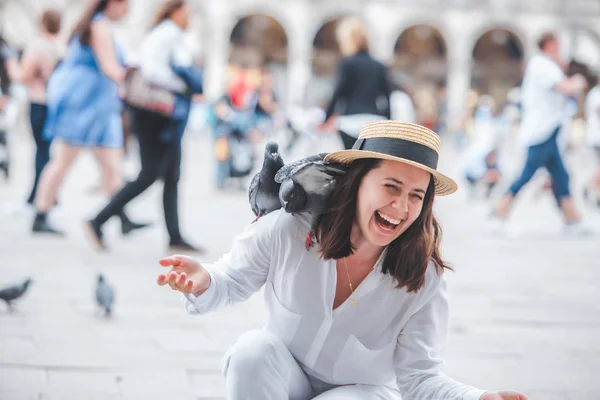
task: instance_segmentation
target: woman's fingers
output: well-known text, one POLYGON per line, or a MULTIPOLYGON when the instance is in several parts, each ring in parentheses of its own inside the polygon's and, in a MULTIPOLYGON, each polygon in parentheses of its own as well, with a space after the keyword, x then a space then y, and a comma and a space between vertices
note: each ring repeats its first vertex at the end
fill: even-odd
POLYGON ((193 281, 187 278, 187 275, 184 273, 179 273, 172 271, 167 274, 160 274, 157 279, 158 285, 162 286, 169 285, 173 290, 177 290, 186 293, 192 293, 193 285, 193 281))
POLYGON ((202 268, 198 262, 191 257, 179 255, 173 255, 175 256, 166 257, 158 261, 162 267, 171 267, 171 269, 168 273, 160 274, 157 279, 158 285, 163 286, 168 284, 173 290, 177 290, 186 293, 193 293, 195 285, 202 283, 200 282, 195 282, 192 280, 188 279, 188 273, 195 273, 202 268))
POLYGON ((177 290, 184 291, 185 284, 187 280, 187 277, 185 273, 181 273, 178 277, 176 282, 176 286, 177 290))
POLYGON ((158 285, 163 286, 167 284, 167 275, 165 274, 160 274, 157 279, 157 281, 158 285))
POLYGON ((177 290, 176 285, 176 283, 178 275, 176 272, 172 271, 168 273, 168 283, 173 290, 177 290))
POLYGON ((171 257, 166 257, 160 260, 159 264, 164 267, 169 267, 171 266, 176 267, 181 266, 182 262, 182 259, 178 256, 169 256, 171 257))
POLYGON ((176 270, 183 270, 196 267, 198 265, 199 265, 197 261, 191 257, 182 255, 173 255, 173 256, 163 258, 163 259, 159 260, 159 264, 164 267, 171 267, 176 270))
POLYGON ((193 282, 192 280, 188 280, 186 281, 184 289, 185 293, 191 294, 193 290, 193 282))

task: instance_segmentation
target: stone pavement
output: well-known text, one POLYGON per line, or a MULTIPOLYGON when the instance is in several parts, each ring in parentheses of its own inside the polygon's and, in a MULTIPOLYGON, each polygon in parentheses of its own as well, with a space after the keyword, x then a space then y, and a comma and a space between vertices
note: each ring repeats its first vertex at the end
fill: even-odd
MULTIPOLYGON (((60 207, 52 218, 69 232, 65 240, 30 235, 31 213, 15 210, 28 189, 32 167, 32 145, 26 134, 13 139, 14 177, 7 183, 0 180, 0 285, 16 282, 30 275, 35 281, 29 293, 17 305, 18 311, 11 315, 0 303, 0 400, 224 399, 225 395, 219 364, 226 349, 241 332, 260 326, 266 317, 261 297, 202 318, 186 315, 179 295, 154 283, 160 268, 156 261, 166 254, 166 240, 163 227, 160 184, 155 186, 127 209, 136 220, 154 220, 154 227, 121 240, 117 221, 110 221, 106 233, 111 252, 101 254, 93 251, 82 235, 81 219, 90 216, 106 199, 91 192, 100 174, 90 154, 81 155, 59 195, 60 207), (115 317, 111 320, 102 319, 94 305, 93 290, 97 272, 102 271, 117 290, 115 317)), ((452 321, 448 342, 445 371, 451 376, 466 383, 488 389, 511 388, 527 392, 533 400, 600 400, 600 290, 600 236, 587 239, 564 238, 558 231, 561 223, 548 194, 535 203, 529 188, 517 208, 514 220, 521 222, 507 235, 492 234, 482 220, 488 207, 480 201, 467 201, 464 190, 449 198, 437 200, 437 211, 445 230, 444 255, 457 269, 449 275, 452 321)), ((252 218, 245 192, 216 193, 211 187, 210 145, 204 137, 191 136, 186 139, 181 194, 181 223, 188 238, 210 250, 201 260, 211 261, 227 250, 233 237, 252 218)), ((447 151, 443 160, 451 175, 458 176, 459 163, 452 149, 447 151)), ((587 209, 585 214, 590 224, 600 228, 600 213, 587 209)), ((125 163, 128 176, 136 174, 137 162, 135 155, 125 163)), ((332 150, 337 143, 326 138, 320 150, 332 150)), ((583 161, 575 157, 573 166, 583 161)))

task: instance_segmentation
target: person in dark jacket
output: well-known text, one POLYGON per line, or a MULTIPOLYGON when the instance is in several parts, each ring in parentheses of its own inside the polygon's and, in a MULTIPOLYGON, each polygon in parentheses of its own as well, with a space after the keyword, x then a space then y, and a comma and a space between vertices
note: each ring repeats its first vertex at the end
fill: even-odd
POLYGON ((390 119, 390 100, 391 86, 389 82, 387 68, 381 63, 372 58, 369 53, 368 39, 366 30, 361 20, 351 17, 341 22, 337 30, 337 37, 342 53, 345 57, 340 63, 338 69, 338 80, 332 97, 327 108, 324 128, 332 126, 334 114, 342 114, 338 119, 337 128, 345 149, 351 149, 362 127, 369 122, 377 120, 390 119), (343 104, 343 108, 339 106, 343 104))

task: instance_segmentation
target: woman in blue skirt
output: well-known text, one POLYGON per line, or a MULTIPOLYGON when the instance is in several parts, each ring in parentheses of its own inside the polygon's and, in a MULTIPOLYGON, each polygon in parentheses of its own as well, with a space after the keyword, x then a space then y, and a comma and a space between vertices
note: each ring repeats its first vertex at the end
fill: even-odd
MULTIPOLYGON (((76 157, 83 148, 91 148, 102 168, 103 188, 107 194, 111 195, 122 186, 121 164, 123 145, 123 128, 121 116, 122 105, 118 92, 118 85, 125 78, 126 72, 121 51, 113 39, 111 22, 119 20, 127 14, 128 0, 96 0, 90 6, 75 28, 70 41, 66 57, 53 74, 48 85, 48 114, 43 135, 48 139, 53 139, 55 144, 55 153, 43 171, 36 199, 37 212, 33 225, 33 232, 62 234, 48 223, 46 215, 55 201, 56 195, 65 176, 76 157)), ((121 211, 122 230, 124 234, 145 225, 132 223, 121 211)))

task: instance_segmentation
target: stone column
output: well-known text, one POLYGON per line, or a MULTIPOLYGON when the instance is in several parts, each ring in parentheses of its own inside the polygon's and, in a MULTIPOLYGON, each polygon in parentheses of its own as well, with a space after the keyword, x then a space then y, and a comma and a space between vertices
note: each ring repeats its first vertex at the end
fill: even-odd
POLYGON ((306 36, 307 34, 306 29, 296 33, 294 38, 290 41, 288 63, 287 106, 296 105, 300 106, 304 104, 306 87, 312 73, 312 64, 311 60, 312 52, 311 40, 308 40, 306 36))
POLYGON ((215 1, 207 10, 206 22, 209 28, 204 30, 210 37, 204 39, 206 44, 205 57, 205 63, 204 88, 206 97, 211 101, 223 94, 230 48, 229 41, 234 18, 228 10, 225 2, 219 3, 225 6, 218 6, 215 1))
POLYGON ((458 129, 464 109, 466 97, 471 85, 472 61, 472 54, 467 35, 456 31, 452 38, 451 46, 449 44, 448 59, 447 98, 448 104, 449 130, 458 129))
POLYGON ((286 106, 303 106, 305 99, 305 93, 307 85, 311 77, 312 61, 312 40, 309 21, 309 11, 308 6, 305 2, 293 4, 295 6, 288 10, 290 25, 285 27, 288 35, 288 54, 286 98, 286 106))

